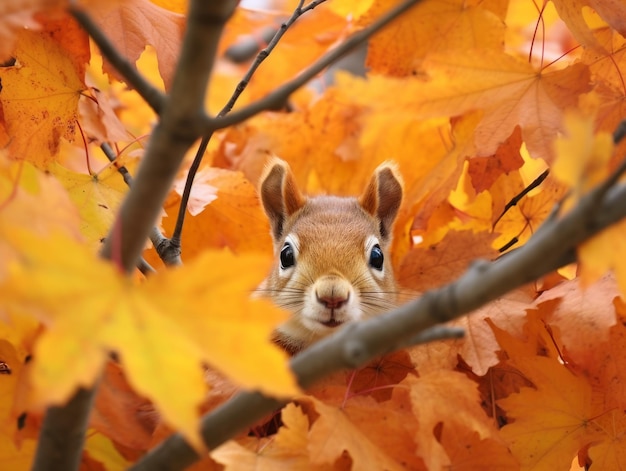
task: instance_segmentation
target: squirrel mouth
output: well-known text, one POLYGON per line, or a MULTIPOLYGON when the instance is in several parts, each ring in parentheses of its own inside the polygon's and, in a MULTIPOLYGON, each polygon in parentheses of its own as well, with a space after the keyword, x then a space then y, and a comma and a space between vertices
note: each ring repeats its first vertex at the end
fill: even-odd
POLYGON ((343 322, 337 320, 333 318, 330 319, 330 320, 323 322, 321 322, 321 324, 327 327, 334 328, 339 326, 342 325, 343 322))

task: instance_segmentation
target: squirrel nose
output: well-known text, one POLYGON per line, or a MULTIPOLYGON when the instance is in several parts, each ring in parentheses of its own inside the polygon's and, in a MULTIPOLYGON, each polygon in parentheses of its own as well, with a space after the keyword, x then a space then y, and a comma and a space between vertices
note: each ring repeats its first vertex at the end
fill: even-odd
POLYGON ((324 306, 329 309, 337 309, 344 305, 344 304, 348 302, 349 298, 349 293, 345 296, 335 296, 331 295, 319 296, 316 292, 316 298, 318 302, 324 306))

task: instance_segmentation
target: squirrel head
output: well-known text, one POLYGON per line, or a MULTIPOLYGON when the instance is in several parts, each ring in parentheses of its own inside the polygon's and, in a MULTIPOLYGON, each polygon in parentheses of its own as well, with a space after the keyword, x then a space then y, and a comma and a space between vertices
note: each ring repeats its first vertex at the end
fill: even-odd
POLYGON ((299 190, 289 165, 276 157, 270 161, 261 178, 259 191, 263 207, 269 219, 274 246, 275 260, 271 271, 257 291, 291 312, 291 318, 275 331, 275 341, 291 353, 295 353, 334 331, 343 324, 361 320, 383 312, 395 306, 397 289, 388 252, 391 242, 393 225, 402 200, 402 182, 394 163, 384 163, 377 168, 360 197, 315 196, 306 198, 299 190))

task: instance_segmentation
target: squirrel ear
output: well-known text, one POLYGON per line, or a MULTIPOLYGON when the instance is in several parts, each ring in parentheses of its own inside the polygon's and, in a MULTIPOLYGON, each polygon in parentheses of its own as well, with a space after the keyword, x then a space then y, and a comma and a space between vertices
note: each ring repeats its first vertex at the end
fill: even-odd
POLYGON ((372 177, 364 192, 359 198, 359 202, 362 208, 380 221, 380 229, 381 237, 388 239, 391 234, 391 230, 402 200, 403 193, 402 184, 402 180, 395 163, 385 162, 376 168, 372 177))
POLYGON ((306 198, 302 195, 297 186, 292 172, 288 164, 284 161, 278 158, 273 158, 268 164, 260 180, 260 195, 263 206, 270 222, 272 235, 274 240, 278 240, 282 235, 284 222, 286 218, 300 209, 306 203, 306 198))

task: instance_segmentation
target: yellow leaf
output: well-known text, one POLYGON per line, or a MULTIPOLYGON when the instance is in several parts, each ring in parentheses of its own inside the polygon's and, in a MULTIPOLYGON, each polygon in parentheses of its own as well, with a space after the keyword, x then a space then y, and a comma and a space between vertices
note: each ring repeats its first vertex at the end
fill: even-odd
POLYGON ((31 440, 24 440, 19 447, 15 441, 15 434, 17 430, 17 422, 12 412, 13 401, 18 393, 18 380, 24 361, 24 356, 17 351, 12 344, 5 340, 0 340, 0 360, 10 368, 10 374, 0 374, 0 420, 0 468, 9 470, 26 471, 30 469, 35 450, 35 442, 31 440))
POLYGON ((99 433, 95 432, 88 433, 88 434, 85 444, 85 450, 88 455, 95 460, 101 463, 105 466, 106 471, 122 471, 127 469, 130 465, 130 464, 118 451, 110 439, 99 433))
POLYGON ((39 171, 27 162, 12 162, 7 159, 5 153, 0 150, 0 281, 4 278, 7 264, 15 257, 15 251, 5 240, 6 235, 18 228, 32 230, 43 237, 52 231, 60 231, 79 239, 79 215, 66 192, 55 178, 39 171))
MULTIPOLYGON (((504 39, 505 25, 501 18, 488 9, 488 4, 493 2, 480 2, 460 0, 432 0, 420 3, 372 38, 369 43, 367 62, 367 66, 377 73, 398 76, 416 75, 420 73, 423 59, 429 54, 449 51, 461 54, 472 48, 501 49, 504 39)), ((392 0, 377 0, 361 21, 368 24, 399 2, 392 0)))
POLYGON ((608 133, 602 132, 594 135, 594 116, 583 115, 575 112, 565 113, 564 120, 565 136, 558 138, 555 144, 557 157, 552 168, 555 176, 560 180, 575 189, 576 197, 588 191, 604 179, 608 172, 607 164, 611 156, 613 149, 612 136, 608 133))
POLYGON ((624 235, 626 228, 626 221, 622 221, 611 226, 580 245, 577 250, 579 263, 579 277, 584 286, 588 286, 599 279, 609 270, 614 270, 621 294, 626 294, 626 247, 626 242, 624 235))
POLYGON ((39 316, 48 327, 35 347, 33 370, 33 403, 40 406, 65 401, 78 385, 92 386, 111 350, 119 354, 129 381, 138 392, 152 400, 165 421, 181 431, 192 444, 199 447, 197 407, 207 391, 201 364, 208 363, 220 369, 245 386, 275 395, 285 396, 297 393, 297 386, 288 368, 287 355, 269 341, 270 332, 285 315, 277 309, 249 299, 250 290, 259 282, 258 276, 267 266, 267 259, 256 254, 238 258, 227 252, 209 252, 181 269, 164 272, 137 286, 108 263, 98 259, 85 247, 57 234, 43 240, 23 231, 17 231, 8 239, 19 253, 21 263, 12 265, 8 280, 0 286, 0 298, 10 312, 39 316))
POLYGON ((592 419, 591 386, 584 378, 577 376, 553 359, 542 357, 529 357, 524 362, 527 367, 538 373, 532 378, 537 389, 523 388, 520 392, 497 402, 507 413, 508 417, 516 420, 502 429, 502 436, 509 443, 512 453, 522 463, 522 469, 562 469, 584 445, 594 442, 599 436, 593 425, 588 422, 592 419))
MULTIPOLYGON (((582 448, 603 438, 601 431, 593 421, 595 415, 592 398, 592 387, 588 379, 575 373, 552 352, 552 357, 537 356, 536 352, 539 347, 537 339, 530 335, 524 340, 518 340, 506 332, 492 326, 497 339, 510 364, 533 383, 534 388, 522 387, 520 391, 498 401, 498 405, 504 409, 506 416, 515 420, 501 429, 501 435, 508 444, 512 453, 520 462, 523 470, 541 470, 564 469, 582 448)), ((527 324, 528 329, 540 327, 542 331, 536 333, 545 337, 545 329, 539 318, 535 317, 532 323, 527 324)))
POLYGON ((79 212, 81 221, 80 229, 84 237, 96 248, 107 235, 113 224, 116 212, 119 207, 124 196, 128 189, 117 169, 112 165, 107 166, 99 172, 92 175, 74 172, 56 164, 51 169, 52 173, 57 177, 59 182, 64 186, 79 212))
POLYGON ((29 161, 40 167, 46 167, 58 150, 60 137, 73 141, 77 117, 77 109, 80 93, 87 88, 83 83, 84 63, 89 59, 89 48, 86 33, 74 22, 69 18, 65 18, 66 23, 49 22, 45 31, 39 32, 24 30, 20 32, 14 54, 17 62, 13 66, 0 68, 0 78, 2 82, 2 92, 0 96, 0 103, 4 112, 4 118, 10 138, 9 150, 12 157, 29 161))
POLYGON ((307 450, 309 423, 308 418, 299 407, 291 403, 286 406, 281 412, 281 417, 284 425, 278 431, 273 440, 269 441, 244 439, 237 442, 231 441, 219 447, 211 453, 211 457, 225 466, 227 470, 235 470, 240 471, 244 470, 257 471, 264 470, 268 471, 281 470, 289 471, 296 470, 316 470, 329 469, 330 467, 312 465, 307 450))

